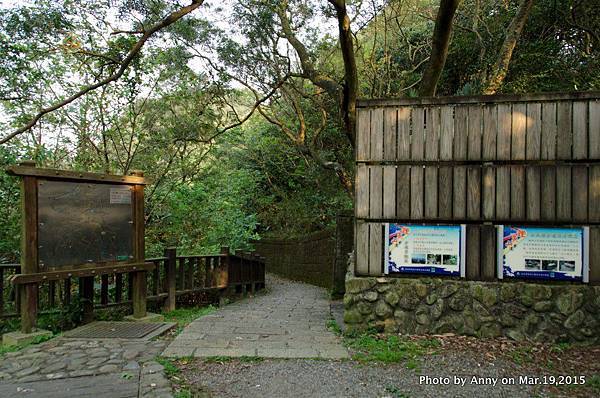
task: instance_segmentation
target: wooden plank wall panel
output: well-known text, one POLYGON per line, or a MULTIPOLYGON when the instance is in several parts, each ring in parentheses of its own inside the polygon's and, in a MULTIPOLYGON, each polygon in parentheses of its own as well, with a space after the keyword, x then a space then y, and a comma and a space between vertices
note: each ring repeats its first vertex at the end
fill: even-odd
MULTIPOLYGON (((496 232, 493 224, 510 220, 568 223, 600 222, 600 165, 570 164, 570 160, 600 159, 600 100, 570 100, 485 104, 405 106, 375 109, 359 109, 357 127, 357 160, 383 162, 383 164, 356 164, 356 216, 369 219, 436 220, 466 219, 483 222, 489 220, 492 224, 470 224, 467 228, 467 279, 493 280, 496 273, 496 232), (481 165, 449 164, 395 164, 385 162, 490 161, 481 165), (520 164, 494 164, 495 160, 510 162, 549 160, 567 161, 558 165, 520 164)), ((383 271, 383 225, 379 222, 357 222, 357 274, 380 275, 383 271)), ((600 227, 591 226, 591 247, 599 247, 600 227)), ((597 254, 591 253, 593 267, 600 268, 600 248, 597 254)), ((593 268, 591 274, 597 273, 600 282, 600 271, 593 268)))
POLYGON ((378 219, 382 218, 383 195, 383 170, 381 166, 369 166, 369 217, 371 218, 378 219))
POLYGON ((397 110, 394 108, 387 108, 384 110, 383 121, 384 127, 383 144, 384 160, 395 160, 397 155, 397 110))
MULTIPOLYGON (((481 218, 482 186, 481 180, 482 172, 480 167, 475 166, 467 168, 467 219, 477 219, 481 218)), ((469 141, 468 156, 468 160, 481 160, 481 148, 480 144, 482 139, 481 110, 478 106, 470 106, 468 112, 469 121, 468 122, 468 137, 469 141)))
MULTIPOLYGON (((541 122, 541 104, 537 103, 527 104, 527 119, 526 160, 537 160, 541 159, 541 141, 542 137, 541 122)), ((526 169, 526 211, 528 220, 536 221, 540 220, 541 208, 541 167, 529 166, 526 169)))
POLYGON ((383 166, 383 217, 388 219, 396 217, 396 166, 383 166))
MULTIPOLYGON (((410 205, 411 197, 411 178, 410 180, 411 171, 410 166, 398 166, 396 173, 397 182, 396 183, 396 213, 398 218, 408 219, 411 215, 410 205)), ((403 161, 411 159, 411 108, 408 107, 398 108, 397 117, 398 126, 397 131, 398 136, 397 141, 397 159, 403 161)))
POLYGON ((356 191, 355 198, 355 211, 357 217, 369 217, 369 171, 368 166, 363 164, 359 164, 356 168, 355 187, 356 191))
POLYGON ((384 148, 383 142, 384 138, 384 130, 383 109, 375 109, 371 111, 370 145, 370 155, 369 160, 375 161, 379 161, 384 160, 383 152, 384 148))
POLYGON ((381 223, 370 223, 369 226, 370 241, 369 242, 370 245, 369 250, 369 274, 374 276, 383 274, 383 227, 381 223))
MULTIPOLYGON (((439 159, 439 141, 441 126, 440 107, 426 108, 425 155, 425 160, 434 161, 439 159)), ((424 214, 426 218, 438 218, 438 170, 437 166, 425 166, 425 185, 424 214)))
POLYGON ((357 155, 357 159, 364 160, 369 158, 370 150, 370 110, 366 109, 359 109, 357 117, 357 150, 356 148, 357 155))
MULTIPOLYGON (((411 166, 411 179, 410 184, 411 188, 410 197, 410 212, 411 219, 421 219, 424 214, 424 171, 422 166, 411 166)), ((411 159, 417 161, 424 160, 425 131, 424 124, 425 113, 423 108, 414 108, 412 114, 412 131, 411 154, 411 159)))
POLYGON ((355 270, 356 274, 363 276, 369 274, 369 246, 370 242, 369 237, 369 231, 368 224, 362 221, 357 220, 355 224, 356 225, 355 234, 356 259, 355 270))
MULTIPOLYGON (((482 153, 482 160, 492 160, 496 158, 496 146, 498 130, 498 111, 496 105, 486 105, 483 109, 482 153)), ((496 169, 492 167, 483 167, 482 172, 482 211, 484 220, 490 220, 495 217, 496 207, 496 169)))
MULTIPOLYGON (((471 142, 468 135, 468 130, 469 108, 465 106, 458 106, 455 108, 454 145, 453 158, 456 160, 467 160, 468 149, 471 142)), ((466 166, 454 166, 453 185, 453 216, 456 218, 466 218, 466 199, 467 191, 466 166)))
MULTIPOLYGON (((438 216, 442 219, 451 219, 453 212, 453 168, 450 166, 440 166, 438 173, 438 216)), ((448 161, 453 160, 453 145, 455 132, 454 129, 455 124, 454 117, 455 108, 450 106, 441 107, 441 123, 439 145, 439 159, 443 161, 448 161)))
MULTIPOLYGON (((557 108, 556 103, 542 103, 542 139, 541 146, 542 152, 540 157, 544 160, 552 160, 556 159, 557 147, 557 129, 556 114, 557 108)), ((556 219, 556 169, 553 167, 546 167, 541 169, 541 219, 545 221, 550 221, 556 219)))

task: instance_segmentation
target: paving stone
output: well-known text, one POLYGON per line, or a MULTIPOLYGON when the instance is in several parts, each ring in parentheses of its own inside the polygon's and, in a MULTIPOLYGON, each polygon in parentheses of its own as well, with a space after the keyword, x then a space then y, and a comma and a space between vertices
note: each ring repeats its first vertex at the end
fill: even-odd
POLYGON ((76 370, 69 373, 69 376, 72 377, 76 377, 89 376, 94 374, 94 371, 86 369, 79 369, 81 370, 76 370))
POLYGON ((129 361, 124 367, 123 365, 123 370, 126 371, 130 371, 139 370, 140 368, 140 366, 138 362, 134 361, 129 361))
POLYGON ((117 372, 119 369, 120 368, 116 365, 112 364, 108 364, 103 366, 98 369, 98 373, 108 373, 117 372))
POLYGON ((67 363, 63 360, 59 360, 46 366, 42 369, 44 373, 54 373, 67 367, 67 363))
POLYGON ((16 373, 15 372, 15 377, 20 378, 31 375, 34 373, 38 372, 40 370, 40 366, 33 366, 21 370, 16 373))
POLYGON ((46 378, 50 380, 58 379, 67 377, 66 376, 66 373, 62 372, 57 372, 59 373, 51 373, 46 375, 46 378))
POLYGON ((107 361, 107 358, 105 357, 102 357, 98 358, 93 358, 87 361, 85 364, 86 367, 91 368, 95 367, 107 361))

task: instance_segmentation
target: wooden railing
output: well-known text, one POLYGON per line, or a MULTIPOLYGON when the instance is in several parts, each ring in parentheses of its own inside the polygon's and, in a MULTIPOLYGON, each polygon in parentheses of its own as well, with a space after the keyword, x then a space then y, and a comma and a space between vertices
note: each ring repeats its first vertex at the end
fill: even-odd
MULTIPOLYGON (((212 292, 222 295, 244 294, 248 292, 254 292, 265 287, 265 263, 263 258, 252 252, 237 251, 231 254, 227 248, 223 248, 220 254, 181 256, 177 254, 176 248, 167 248, 163 257, 150 258, 145 261, 155 263, 155 268, 147 274, 147 301, 157 303, 167 310, 174 309, 177 297, 193 293, 212 292)), ((131 304, 132 282, 131 274, 120 274, 113 274, 94 277, 93 308, 99 309, 131 304)), ((72 295, 85 296, 83 278, 72 278, 62 281, 51 281, 40 284, 39 295, 40 313, 56 313, 72 304, 72 295)), ((0 264, 0 319, 19 317, 19 296, 15 287, 8 282, 9 276, 20 273, 20 264, 0 264)))

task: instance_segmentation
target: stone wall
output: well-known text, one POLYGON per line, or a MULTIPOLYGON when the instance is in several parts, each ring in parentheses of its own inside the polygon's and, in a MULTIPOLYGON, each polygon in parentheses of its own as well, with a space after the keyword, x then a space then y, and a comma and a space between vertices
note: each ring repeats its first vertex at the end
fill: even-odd
POLYGON ((345 307, 344 320, 349 329, 363 329, 371 327, 388 332, 398 332, 408 334, 430 334, 453 333, 483 337, 505 336, 517 340, 527 339, 544 342, 581 341, 600 343, 600 286, 557 284, 553 285, 522 282, 480 282, 434 278, 349 277, 346 281, 345 307))

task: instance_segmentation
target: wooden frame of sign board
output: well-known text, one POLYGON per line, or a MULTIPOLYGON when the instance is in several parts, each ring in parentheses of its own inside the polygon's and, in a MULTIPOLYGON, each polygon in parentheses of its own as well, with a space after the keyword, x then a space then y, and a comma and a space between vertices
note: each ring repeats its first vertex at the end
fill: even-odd
MULTIPOLYGON (((84 322, 93 320, 93 280, 96 275, 123 273, 131 273, 133 281, 133 318, 143 318, 146 314, 146 271, 154 269, 154 263, 145 263, 144 228, 144 187, 146 183, 141 171, 133 171, 126 176, 37 168, 34 162, 28 161, 7 169, 7 173, 21 178, 21 201, 22 223, 21 250, 21 273, 13 276, 10 281, 19 288, 21 300, 21 333, 30 333, 35 329, 38 309, 38 290, 40 282, 80 277, 82 282, 84 322), (51 267, 40 261, 40 250, 47 249, 40 246, 40 230, 44 234, 49 234, 40 220, 39 191, 41 184, 51 185, 55 183, 73 183, 62 185, 87 189, 98 188, 106 190, 108 184, 113 188, 110 192, 110 203, 129 204, 131 209, 129 225, 131 230, 126 233, 130 240, 130 256, 111 257, 105 253, 94 260, 77 260, 78 256, 85 259, 85 253, 69 253, 75 260, 50 261, 51 267), (126 190, 131 190, 131 201, 122 193, 126 190)), ((96 247, 98 242, 92 238, 86 242, 91 247, 96 247)), ((77 216, 66 211, 63 217, 72 217, 77 216)), ((98 240, 103 239, 104 231, 96 236, 98 240)), ((100 217, 108 218, 101 213, 100 217)), ((60 236, 52 237, 61 240, 60 236)), ((76 194, 73 202, 77 201, 76 194)))

